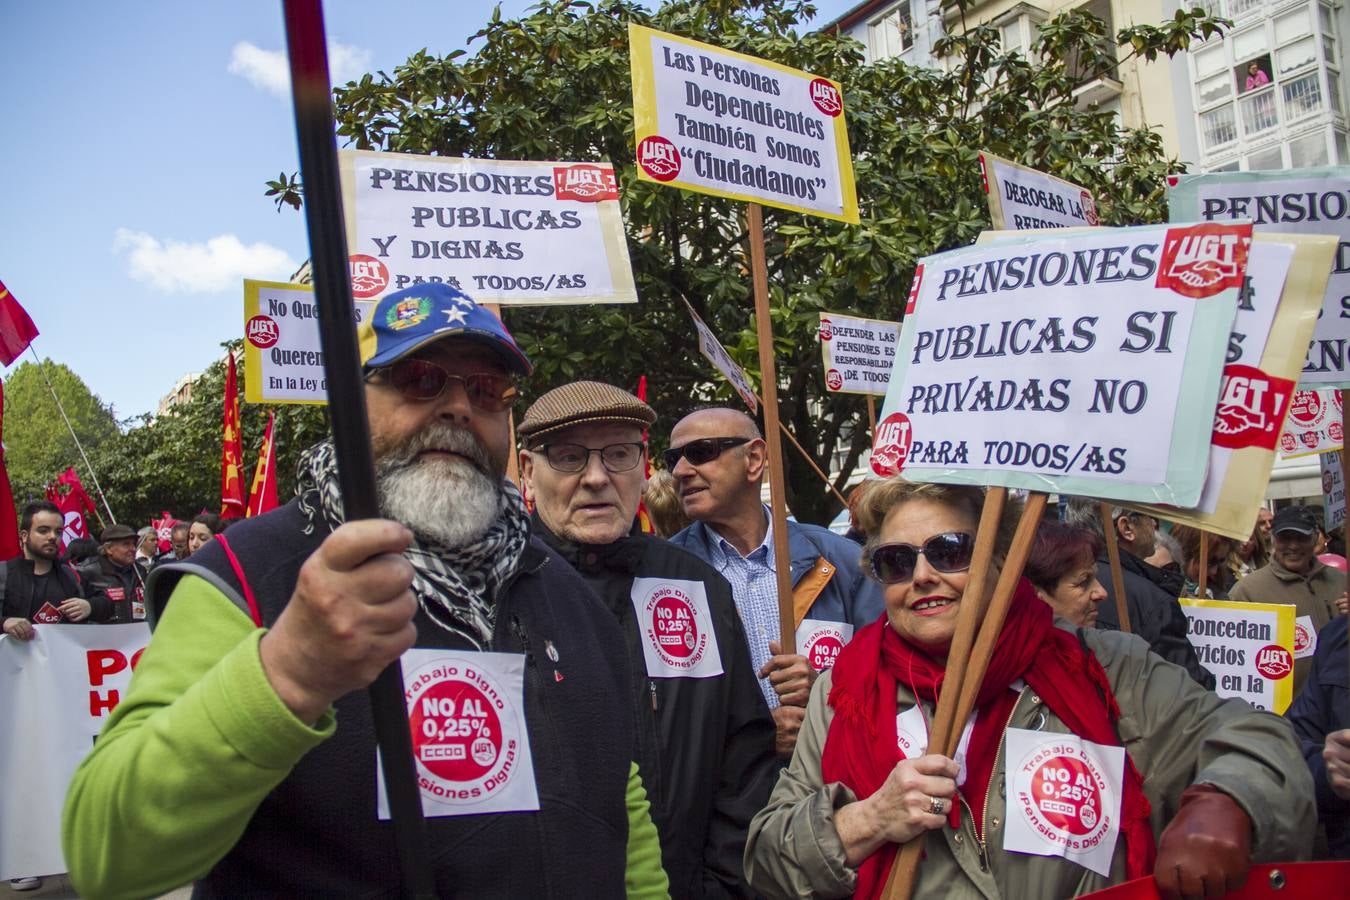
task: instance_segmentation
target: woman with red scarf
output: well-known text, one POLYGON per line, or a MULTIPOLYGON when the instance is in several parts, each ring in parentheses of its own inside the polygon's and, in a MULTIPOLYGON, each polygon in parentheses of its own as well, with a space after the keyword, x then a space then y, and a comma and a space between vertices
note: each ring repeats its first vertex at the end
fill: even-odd
MULTIPOLYGON (((1251 860, 1293 860, 1307 855, 1314 821, 1312 787, 1287 724, 1277 717, 1206 691, 1136 637, 1055 623, 1053 610, 1022 580, 954 759, 926 752, 928 731, 968 573, 983 496, 979 488, 908 484, 893 478, 867 491, 859 522, 870 537, 863 558, 885 589, 886 616, 861 630, 814 687, 792 760, 752 827, 744 861, 751 886, 766 897, 879 897, 900 845, 928 831, 915 898, 1055 898, 1075 896, 1152 873, 1165 897, 1219 896, 1242 883, 1251 860)), ((1008 545, 1016 513, 1010 508, 1002 524, 996 563, 1008 545)))

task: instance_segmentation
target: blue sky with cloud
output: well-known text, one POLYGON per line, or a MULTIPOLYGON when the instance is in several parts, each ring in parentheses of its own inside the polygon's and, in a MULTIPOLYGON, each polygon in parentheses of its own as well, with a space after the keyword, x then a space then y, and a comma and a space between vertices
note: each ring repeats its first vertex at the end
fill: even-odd
MULTIPOLYGON (((0 88, 0 278, 26 308, 42 333, 35 344, 39 354, 69 365, 123 418, 151 411, 182 375, 199 370, 220 354, 220 344, 242 331, 242 278, 286 279, 308 255, 303 216, 287 208, 278 213, 264 194, 264 181, 298 168, 280 0, 232 0, 228 3, 187 3, 159 0, 125 3, 0 0, 0 33, 6 37, 0 88)), ((330 0, 325 5, 331 69, 338 84, 368 71, 392 69, 423 47, 438 56, 459 48, 488 19, 495 4, 476 0, 330 0)), ((821 22, 854 4, 845 2, 818 2, 821 22)), ((501 0, 503 16, 517 15, 530 4, 522 0, 501 0)))

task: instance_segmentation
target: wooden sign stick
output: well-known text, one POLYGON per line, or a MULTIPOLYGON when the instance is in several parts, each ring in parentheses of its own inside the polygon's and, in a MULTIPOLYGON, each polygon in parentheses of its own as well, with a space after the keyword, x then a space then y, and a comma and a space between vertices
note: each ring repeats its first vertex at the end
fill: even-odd
MULTIPOLYGON (((982 622, 989 597, 988 583, 999 524, 1007 498, 1007 488, 990 486, 985 495, 966 587, 958 609, 956 627, 948 653, 942 691, 938 697, 929 737, 929 747, 944 747, 950 736, 962 685, 975 641, 982 622)), ((900 848, 881 896, 886 900, 907 900, 912 895, 925 836, 921 834, 900 848)))
POLYGON ((875 436, 877 420, 876 405, 874 396, 869 394, 866 399, 867 403, 869 426, 869 433, 875 436))
POLYGON ((981 629, 975 644, 961 689, 954 727, 941 751, 944 755, 951 756, 955 753, 963 725, 974 711, 977 697, 997 640, 1007 616, 1016 588, 1021 577, 1049 496, 1042 492, 1031 492, 1028 497, 988 609, 982 619, 981 629))
POLYGON ((1115 523, 1111 516, 1111 504, 1102 500, 1099 505, 1100 517, 1107 552, 1114 599, 1117 612, 1119 630, 1125 633, 1131 633, 1131 627, 1120 560, 1115 523))
POLYGON ((747 221, 765 426, 764 432, 768 455, 771 502, 771 518, 780 621, 780 653, 795 654, 795 625, 787 528, 784 470, 777 399, 777 390, 772 327, 768 290, 762 207, 755 202, 747 205, 747 221))

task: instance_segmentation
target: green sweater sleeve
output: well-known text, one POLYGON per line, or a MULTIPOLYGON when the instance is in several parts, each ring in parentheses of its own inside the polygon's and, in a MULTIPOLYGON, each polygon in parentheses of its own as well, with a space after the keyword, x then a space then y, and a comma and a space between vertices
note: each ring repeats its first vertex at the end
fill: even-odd
POLYGON ((74 887, 81 895, 108 898, 158 896, 204 875, 235 845, 259 804, 288 774, 305 753, 333 733, 336 724, 331 709, 312 729, 297 719, 275 694, 263 670, 258 647, 263 634, 231 601, 199 577, 187 576, 181 581, 135 671, 126 697, 115 708, 91 752, 76 772, 67 795, 63 821, 63 849, 74 887))
POLYGON ((630 766, 626 796, 629 827, 625 883, 627 898, 655 898, 669 900, 668 879, 662 865, 658 832, 650 816, 650 805, 635 761, 630 766))

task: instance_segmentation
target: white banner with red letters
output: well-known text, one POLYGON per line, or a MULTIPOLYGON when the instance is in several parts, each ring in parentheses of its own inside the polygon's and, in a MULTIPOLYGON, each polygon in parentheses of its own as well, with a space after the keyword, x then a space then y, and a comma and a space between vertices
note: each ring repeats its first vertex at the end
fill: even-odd
POLYGON ((1217 681, 1215 691, 1221 697, 1235 697, 1246 701, 1256 708, 1282 714, 1292 701, 1293 669, 1296 646, 1296 606, 1288 604, 1273 604, 1187 598, 1178 600, 1188 621, 1188 638, 1195 649, 1200 663, 1214 675, 1217 681))
POLYGON ((917 268, 902 328, 896 363, 874 438, 871 466, 881 478, 903 473, 909 480, 976 484, 1185 506, 1195 505, 1203 487, 1225 353, 1250 250, 1251 226, 1203 224, 1107 229, 1008 237, 994 243, 926 257, 917 268))
POLYGON ((492 160, 344 150, 339 155, 354 299, 367 300, 421 283, 447 283, 481 303, 536 305, 637 302, 621 214, 617 183, 611 163, 492 160))
POLYGON ((107 717, 128 689, 132 670, 151 635, 147 624, 137 623, 117 625, 35 625, 36 638, 27 642, 0 636, 0 785, 0 881, 66 872, 61 848, 61 821, 64 798, 75 771, 91 748, 107 717))

